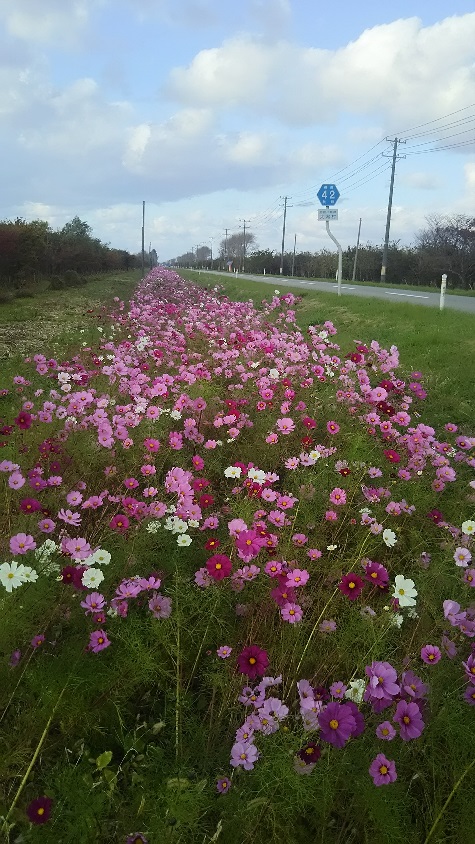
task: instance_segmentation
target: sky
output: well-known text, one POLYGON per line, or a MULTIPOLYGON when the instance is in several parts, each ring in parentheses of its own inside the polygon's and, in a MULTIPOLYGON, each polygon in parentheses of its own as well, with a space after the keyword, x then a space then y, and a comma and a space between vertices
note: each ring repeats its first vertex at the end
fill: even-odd
POLYGON ((399 138, 390 239, 409 246, 430 215, 475 215, 475 15, 472 0, 359 0, 238 0, 40 0, 0 0, 0 219, 44 219, 57 229, 76 215, 90 224, 95 236, 114 247, 136 252, 141 249, 142 201, 146 202, 145 239, 164 262, 204 244, 217 251, 226 231, 237 233, 245 220, 260 249, 281 250, 284 199, 287 195, 286 249, 311 250, 335 249, 318 217, 318 188, 327 181, 339 188, 338 219, 331 228, 344 247, 355 244, 361 217, 361 242, 383 243, 394 138, 399 138))

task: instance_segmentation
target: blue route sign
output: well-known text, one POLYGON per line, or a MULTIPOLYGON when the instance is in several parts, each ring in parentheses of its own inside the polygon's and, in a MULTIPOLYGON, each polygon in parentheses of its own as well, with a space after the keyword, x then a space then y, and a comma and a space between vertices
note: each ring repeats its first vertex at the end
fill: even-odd
POLYGON ((334 184, 324 183, 320 188, 317 194, 318 199, 323 206, 331 206, 335 205, 339 198, 340 194, 337 188, 334 184))

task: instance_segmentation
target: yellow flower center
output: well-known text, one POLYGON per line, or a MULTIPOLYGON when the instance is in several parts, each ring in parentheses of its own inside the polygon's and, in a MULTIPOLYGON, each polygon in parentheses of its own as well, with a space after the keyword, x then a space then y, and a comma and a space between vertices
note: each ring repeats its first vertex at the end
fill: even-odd
POLYGON ((219 570, 222 568, 222 564, 218 563, 217 563, 215 567, 218 571, 219 570))
POLYGON ((329 723, 330 728, 334 730, 338 729, 339 723, 336 719, 332 719, 329 723))
POLYGON ((383 735, 388 735, 389 733, 389 732, 388 728, 383 728, 381 731, 383 735))
POLYGON ((252 666, 253 665, 256 663, 256 659, 254 657, 250 657, 249 662, 252 666))
POLYGON ((43 807, 41 807, 37 810, 37 814, 41 816, 44 814, 45 810, 43 807))
POLYGON ((386 765, 381 765, 379 769, 380 774, 385 775, 388 773, 388 769, 386 765))
POLYGON ((355 588, 356 584, 352 581, 347 585, 352 589, 355 588))
POLYGON ((406 724, 410 724, 410 718, 408 716, 404 716, 403 718, 403 722, 406 724))

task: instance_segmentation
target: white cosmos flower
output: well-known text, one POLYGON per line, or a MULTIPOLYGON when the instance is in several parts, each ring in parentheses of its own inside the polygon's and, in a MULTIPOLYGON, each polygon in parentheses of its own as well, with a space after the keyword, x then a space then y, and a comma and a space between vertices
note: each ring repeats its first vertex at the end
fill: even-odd
POLYGON ((366 681, 363 679, 358 679, 350 681, 349 686, 345 693, 344 697, 356 703, 361 703, 363 699, 364 692, 366 687, 366 681))
POLYGON ((269 370, 269 377, 275 380, 277 380, 279 377, 279 373, 278 369, 274 368, 269 370))
POLYGON ((395 580, 394 589, 392 594, 394 598, 397 598, 400 607, 404 607, 415 606, 416 602, 415 598, 418 594, 413 580, 404 578, 402 575, 396 575, 395 580))
POLYGON ((172 410, 170 413, 171 418, 175 420, 179 420, 180 419, 182 415, 180 411, 176 410, 172 410))
POLYGON ((309 452, 309 454, 310 458, 315 461, 316 461, 321 457, 321 453, 317 450, 315 449, 309 452))
POLYGON ((38 575, 36 571, 30 567, 24 565, 24 571, 22 572, 22 576, 23 582, 30 582, 32 583, 38 581, 38 575))
POLYGON ((187 547, 192 543, 192 539, 189 535, 185 534, 182 534, 177 537, 177 543, 179 547, 187 547))
POLYGON ((0 582, 5 587, 6 591, 11 593, 13 589, 17 588, 25 582, 24 576, 24 565, 14 561, 10 563, 4 563, 0 565, 0 582))
POLYGON ((382 536, 383 540, 388 547, 392 547, 396 544, 397 540, 396 534, 392 530, 387 528, 383 532, 382 536))
POLYGON ((89 568, 82 575, 81 582, 85 587, 94 589, 104 580, 104 576, 103 572, 99 569, 89 568))
POLYGON ((224 477, 237 479, 240 478, 242 471, 240 467, 234 466, 229 466, 224 471, 224 475, 226 476, 224 477))
POLYGON ((250 468, 247 474, 247 477, 259 484, 263 484, 266 479, 266 474, 264 471, 253 468, 250 468))
POLYGON ((471 520, 467 520, 462 523, 461 529, 462 531, 465 535, 471 535, 469 536, 475 535, 475 521, 471 520))
POLYGON ((402 614, 394 614, 391 619, 391 622, 392 626, 396 626, 399 630, 404 620, 404 618, 402 614))
POLYGON ((98 565, 109 565, 111 558, 111 554, 107 550, 101 549, 97 549, 92 556, 92 560, 98 565))

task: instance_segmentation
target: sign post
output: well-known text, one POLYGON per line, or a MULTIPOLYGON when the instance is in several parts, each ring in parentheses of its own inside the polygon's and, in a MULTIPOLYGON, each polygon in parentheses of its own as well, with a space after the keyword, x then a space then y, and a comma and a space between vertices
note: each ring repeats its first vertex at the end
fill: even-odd
POLYGON ((335 205, 339 198, 340 194, 336 186, 330 183, 323 183, 317 194, 320 203, 325 206, 325 210, 319 208, 318 215, 318 219, 326 222, 326 229, 327 233, 337 247, 338 251, 338 270, 337 272, 338 296, 341 296, 342 264, 342 247, 330 230, 329 223, 330 220, 338 220, 338 210, 329 207, 335 205))
POLYGON ((440 298, 440 304, 439 306, 441 311, 444 309, 445 301, 446 284, 447 280, 447 274, 443 274, 442 277, 441 281, 440 298))

